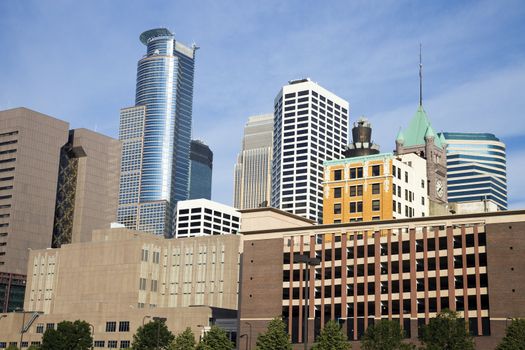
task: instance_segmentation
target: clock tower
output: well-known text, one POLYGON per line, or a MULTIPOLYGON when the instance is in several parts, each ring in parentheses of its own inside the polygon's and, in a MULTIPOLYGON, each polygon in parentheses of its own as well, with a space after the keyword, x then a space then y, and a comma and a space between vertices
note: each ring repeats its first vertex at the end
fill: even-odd
POLYGON ((426 168, 427 172, 427 192, 430 203, 430 215, 446 214, 446 205, 448 201, 447 194, 446 144, 443 135, 437 136, 423 107, 422 102, 422 72, 421 55, 420 57, 419 75, 420 77, 420 93, 419 104, 416 113, 405 130, 400 130, 396 140, 396 154, 400 155, 410 153, 415 153, 426 160, 427 164, 426 168))

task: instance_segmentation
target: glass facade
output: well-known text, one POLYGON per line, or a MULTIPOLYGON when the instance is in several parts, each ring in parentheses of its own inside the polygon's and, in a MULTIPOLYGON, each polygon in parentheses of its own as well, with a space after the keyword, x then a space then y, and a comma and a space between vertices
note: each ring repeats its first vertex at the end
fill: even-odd
POLYGON ((194 48, 189 48, 177 42, 169 30, 161 28, 147 31, 140 36, 141 42, 147 46, 147 54, 138 62, 135 107, 121 110, 120 132, 119 137, 123 143, 121 177, 118 220, 128 227, 168 236, 172 235, 173 208, 178 200, 185 200, 188 196, 189 166, 194 66, 194 48))
POLYGON ((198 140, 191 140, 190 163, 190 171, 189 194, 189 199, 200 199, 202 198, 210 200, 211 199, 212 177, 213 157, 213 153, 208 146, 198 140))
POLYGON ((463 202, 491 200, 497 204, 500 210, 507 210, 506 154, 505 144, 492 134, 484 133, 455 133, 445 132, 442 134, 447 144, 447 175, 448 197, 449 202, 463 202))

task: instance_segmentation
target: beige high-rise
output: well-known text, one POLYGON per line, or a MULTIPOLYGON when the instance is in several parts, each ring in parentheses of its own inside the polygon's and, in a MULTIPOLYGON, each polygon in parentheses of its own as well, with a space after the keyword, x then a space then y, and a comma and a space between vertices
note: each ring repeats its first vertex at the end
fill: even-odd
POLYGON ((0 112, 0 310, 11 310, 22 305, 23 294, 29 249, 41 249, 66 243, 90 240, 92 229, 108 227, 111 222, 116 221, 117 196, 120 164, 120 141, 85 129, 69 130, 69 123, 25 108, 17 108, 0 112))

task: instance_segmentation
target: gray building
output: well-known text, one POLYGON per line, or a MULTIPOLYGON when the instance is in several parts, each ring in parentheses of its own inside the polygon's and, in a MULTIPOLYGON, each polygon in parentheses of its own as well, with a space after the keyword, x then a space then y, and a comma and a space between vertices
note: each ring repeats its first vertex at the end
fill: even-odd
POLYGON ((200 140, 192 140, 190 150, 190 164, 189 199, 198 199, 202 198, 210 200, 211 199, 212 185, 213 154, 210 148, 200 140))
POLYGON ((116 218, 117 196, 120 162, 120 141, 83 129, 69 130, 68 123, 25 108, 17 108, 0 112, 0 310, 8 311, 18 307, 22 307, 29 249, 41 249, 68 243, 90 240, 92 229, 108 227, 116 218))
POLYGON ((241 151, 238 155, 234 170, 234 207, 240 209, 250 209, 269 205, 271 190, 271 166, 273 142, 273 114, 263 114, 249 117, 244 129, 244 134, 241 147, 241 151))

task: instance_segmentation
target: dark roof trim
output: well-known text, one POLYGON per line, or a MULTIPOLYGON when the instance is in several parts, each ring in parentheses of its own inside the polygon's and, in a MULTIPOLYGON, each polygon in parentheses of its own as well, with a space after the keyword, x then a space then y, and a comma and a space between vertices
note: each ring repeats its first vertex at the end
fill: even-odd
POLYGON ((248 209, 238 210, 241 214, 246 213, 261 212, 268 211, 272 211, 276 213, 296 219, 313 225, 317 222, 316 221, 305 218, 301 216, 290 213, 276 208, 270 207, 261 207, 263 208, 258 208, 248 209))

